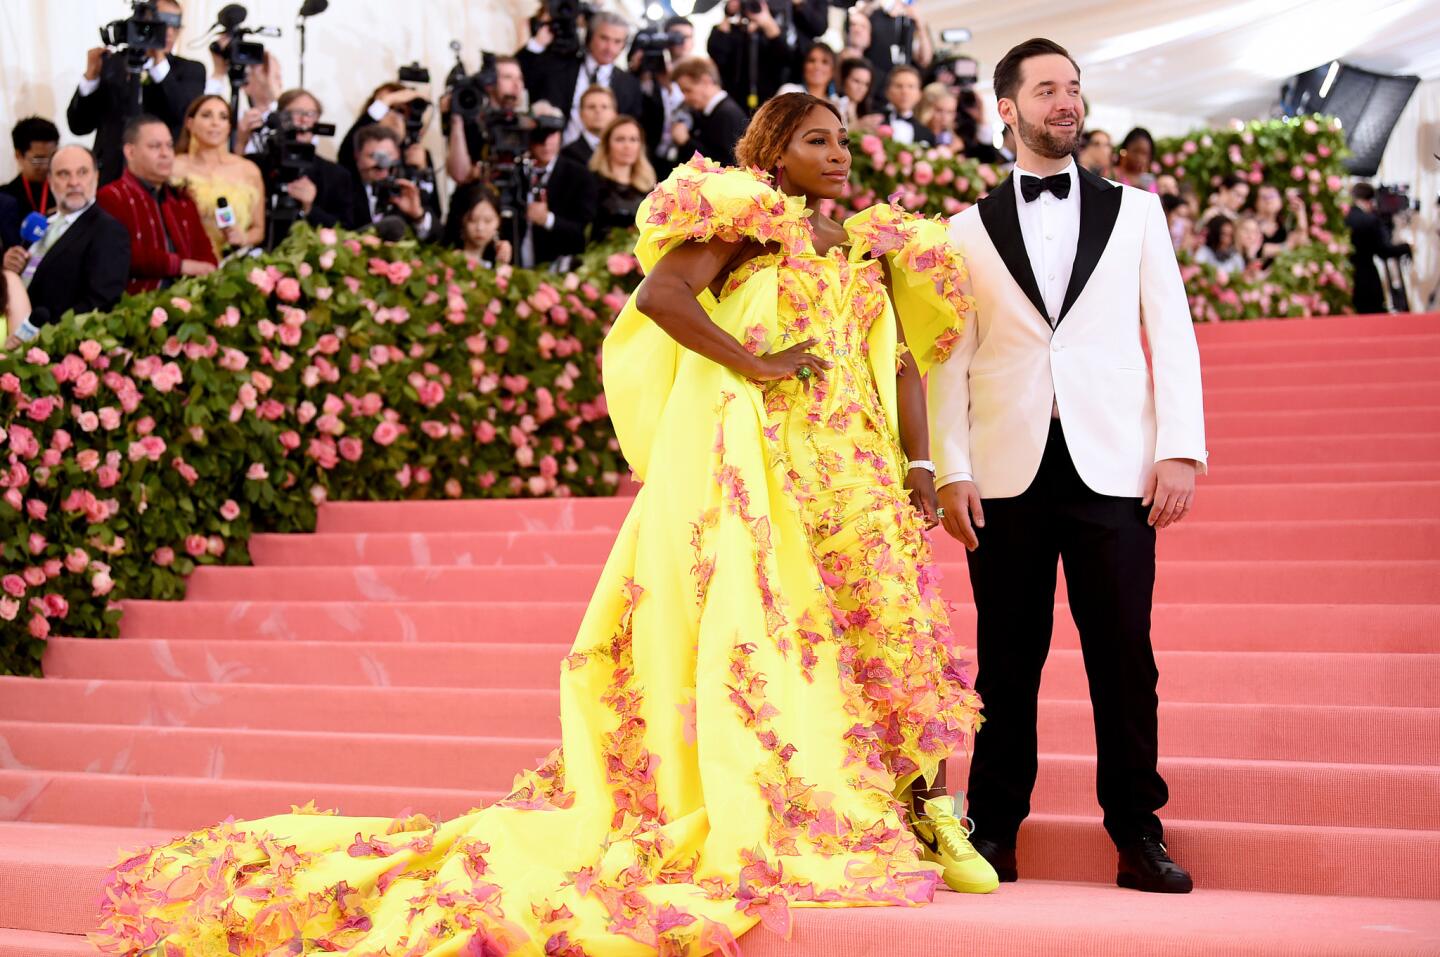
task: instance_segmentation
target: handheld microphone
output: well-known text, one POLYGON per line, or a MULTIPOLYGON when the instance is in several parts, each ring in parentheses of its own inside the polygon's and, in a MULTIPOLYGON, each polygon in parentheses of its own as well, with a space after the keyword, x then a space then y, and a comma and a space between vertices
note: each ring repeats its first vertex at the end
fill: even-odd
POLYGON ((229 204, 227 199, 223 196, 218 198, 215 216, 216 225, 222 232, 237 225, 237 218, 234 210, 229 204))
POLYGON ((28 245, 32 245, 40 240, 48 230, 48 218, 38 212, 32 212, 24 218, 20 228, 20 236, 22 241, 28 245))

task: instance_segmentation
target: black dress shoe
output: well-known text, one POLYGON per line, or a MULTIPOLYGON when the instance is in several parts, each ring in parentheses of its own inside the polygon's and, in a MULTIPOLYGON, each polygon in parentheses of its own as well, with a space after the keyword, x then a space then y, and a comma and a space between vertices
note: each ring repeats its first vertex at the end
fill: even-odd
POLYGON ((1004 847, 995 841, 983 839, 972 840, 971 845, 995 870, 1000 882, 1017 882, 1018 876, 1015 847, 1004 847))
POLYGON ((1117 886, 1146 892, 1183 894, 1193 891, 1193 881, 1190 874, 1172 860, 1165 845, 1157 837, 1142 837, 1136 844, 1119 849, 1117 886))

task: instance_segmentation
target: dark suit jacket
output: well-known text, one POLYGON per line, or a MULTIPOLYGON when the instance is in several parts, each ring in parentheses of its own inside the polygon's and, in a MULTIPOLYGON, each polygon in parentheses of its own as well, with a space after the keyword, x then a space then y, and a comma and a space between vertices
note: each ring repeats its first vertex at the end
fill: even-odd
POLYGON ((201 63, 171 54, 169 58, 170 70, 163 83, 142 85, 143 100, 136 100, 135 82, 128 76, 123 56, 108 56, 102 66, 99 87, 89 97, 80 97, 78 88, 69 105, 66 118, 73 133, 80 136, 96 131, 95 150, 100 168, 100 181, 103 186, 119 178, 125 169, 122 147, 123 128, 128 120, 142 110, 166 122, 174 136, 178 138, 186 110, 192 101, 203 94, 206 80, 206 69, 201 63))
MULTIPOLYGON (((727 31, 713 30, 707 42, 707 51, 720 73, 723 88, 743 111, 747 111, 747 102, 750 86, 751 34, 736 26, 727 31)), ((792 51, 785 41, 785 33, 771 40, 757 33, 758 40, 755 84, 758 97, 757 107, 775 96, 779 86, 786 82, 792 51)))
POLYGON ((23 218, 20 212, 20 206, 10 195, 0 194, 0 251, 20 243, 19 230, 23 218))
MULTIPOLYGON (((316 156, 316 164, 310 176, 317 189, 317 195, 310 212, 304 220, 317 227, 332 227, 339 226, 349 229, 359 229, 368 222, 356 218, 354 191, 354 179, 348 171, 338 164, 316 156)), ((278 172, 267 155, 262 154, 252 158, 259 164, 266 183, 267 194, 273 196, 281 187, 277 178, 278 172)))
POLYGON ((732 166, 736 163, 734 147, 744 133, 749 121, 746 113, 732 96, 728 95, 716 105, 709 115, 695 114, 693 147, 707 157, 726 166, 732 166))
POLYGON ((42 187, 31 187, 28 193, 21 176, 17 175, 14 179, 0 188, 0 193, 14 198, 19 206, 21 220, 32 211, 39 212, 48 217, 56 210, 56 200, 55 195, 42 187), (36 209, 32 204, 31 197, 39 198, 42 194, 46 196, 45 209, 36 209))
POLYGON ((594 151, 583 135, 578 139, 572 142, 562 149, 561 154, 587 168, 594 151))
MULTIPOLYGON (((546 101, 562 112, 568 124, 575 96, 576 85, 582 78, 583 53, 572 57, 557 56, 547 51, 537 54, 523 47, 516 55, 521 67, 531 102, 546 101)), ((610 89, 615 93, 618 113, 640 119, 644 110, 644 99, 638 78, 616 66, 610 73, 610 89)))
POLYGON ((38 316, 42 306, 49 311, 49 321, 55 321, 71 309, 78 313, 112 309, 124 292, 128 280, 131 255, 130 235, 123 224, 101 208, 98 202, 90 207, 55 243, 43 256, 29 286, 29 295, 38 316))
POLYGON ((1384 285, 1374 261, 1377 257, 1383 259, 1395 258, 1411 251, 1408 244, 1392 244, 1380 217, 1353 205, 1346 215, 1345 222, 1351 231, 1353 278, 1353 298, 1355 311, 1360 314, 1385 313, 1384 285))
POLYGON ((531 225, 536 265, 552 262, 562 256, 582 253, 586 246, 586 230, 595 219, 598 195, 598 188, 594 177, 586 167, 563 155, 557 158, 555 166, 545 185, 546 200, 555 217, 554 227, 549 230, 531 225))

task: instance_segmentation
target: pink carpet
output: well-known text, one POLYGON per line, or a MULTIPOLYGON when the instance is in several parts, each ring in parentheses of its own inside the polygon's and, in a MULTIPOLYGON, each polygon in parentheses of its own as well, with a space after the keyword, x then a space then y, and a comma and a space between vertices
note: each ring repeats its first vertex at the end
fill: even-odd
MULTIPOLYGON (((1023 881, 982 899, 945 894, 931 908, 801 912, 790 942, 759 931, 743 940, 746 955, 888 955, 939 952, 1055 954, 1440 954, 1440 550, 1440 318, 1406 315, 1200 327, 1214 475, 1202 480, 1193 519, 1163 534, 1154 633, 1161 674, 1161 762, 1174 796, 1165 813, 1173 853, 1194 872, 1199 890, 1189 898, 1153 898, 1119 890, 1093 795, 1094 742, 1077 639, 1060 593, 1055 648, 1042 686, 1040 780, 1019 855, 1023 881)), ((44 680, 0 679, 0 957, 85 954, 103 872, 118 852, 223 818, 266 815, 310 799, 355 814, 391 815, 407 807, 450 816, 498 795, 558 737, 554 676, 628 501, 612 500, 336 504, 323 509, 317 535, 257 537, 254 568, 202 569, 183 603, 128 602, 120 641, 52 640, 44 680)), ((962 550, 944 538, 937 548, 962 633, 974 625, 962 550)))

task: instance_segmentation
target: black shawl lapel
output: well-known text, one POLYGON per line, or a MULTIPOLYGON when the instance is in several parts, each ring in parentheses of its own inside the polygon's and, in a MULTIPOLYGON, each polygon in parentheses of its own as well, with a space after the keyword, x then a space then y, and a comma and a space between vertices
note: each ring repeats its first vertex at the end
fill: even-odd
POLYGON ((1032 271, 1019 221, 1016 204, 1014 178, 1013 174, 979 201, 980 218, 992 242, 1015 281, 1035 307, 1041 320, 1049 327, 1049 319, 1040 290, 1032 271))
POLYGON ((1056 326, 1067 314, 1085 287, 1105 249, 1117 219, 1123 193, 1123 188, 1077 165, 1081 210, 1077 249, 1070 278, 1056 326))

